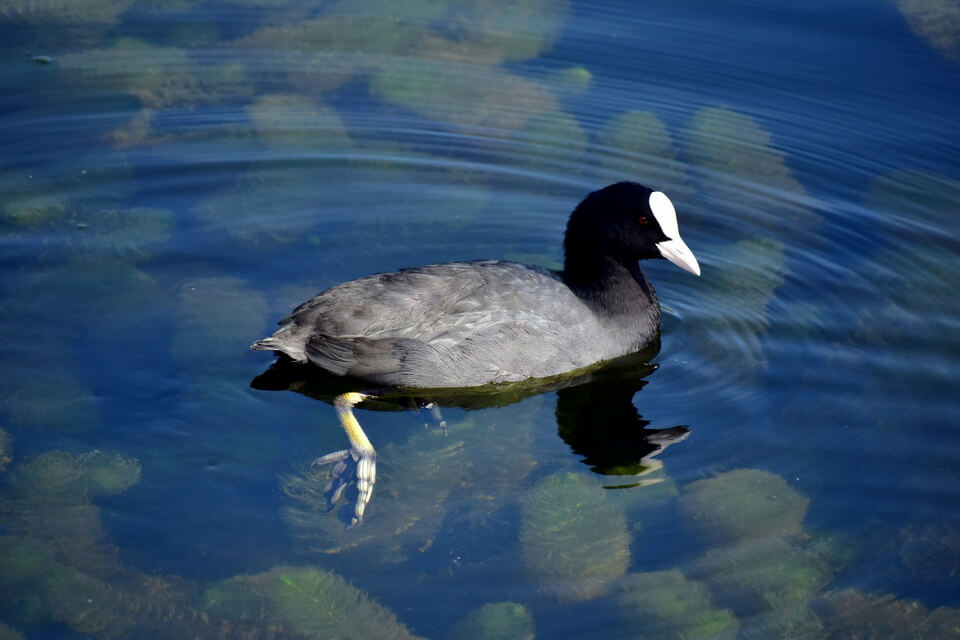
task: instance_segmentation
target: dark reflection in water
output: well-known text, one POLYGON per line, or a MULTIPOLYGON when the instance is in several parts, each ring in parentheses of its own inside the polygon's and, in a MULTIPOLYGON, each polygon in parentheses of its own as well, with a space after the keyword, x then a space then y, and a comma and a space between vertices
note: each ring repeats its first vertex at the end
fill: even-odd
MULTIPOLYGON (((622 476, 623 489, 641 482, 626 477, 638 477, 663 467, 661 463, 652 459, 671 444, 684 440, 690 434, 687 427, 648 429, 649 423, 638 414, 632 398, 647 383, 644 379, 657 369, 648 361, 660 351, 659 339, 643 351, 593 367, 587 372, 556 376, 552 378, 468 388, 433 389, 429 390, 368 389, 363 381, 330 374, 312 365, 296 363, 282 356, 250 383, 253 388, 261 390, 289 390, 332 404, 337 396, 362 388, 372 396, 363 401, 362 408, 391 411, 453 407, 472 410, 506 406, 543 393, 557 392, 556 412, 559 435, 591 470, 602 475, 622 476)), ((333 504, 339 500, 334 481, 351 473, 337 470, 324 492, 333 504)), ((432 415, 440 428, 447 428, 438 409, 432 415)), ((358 499, 354 492, 349 501, 358 499)))

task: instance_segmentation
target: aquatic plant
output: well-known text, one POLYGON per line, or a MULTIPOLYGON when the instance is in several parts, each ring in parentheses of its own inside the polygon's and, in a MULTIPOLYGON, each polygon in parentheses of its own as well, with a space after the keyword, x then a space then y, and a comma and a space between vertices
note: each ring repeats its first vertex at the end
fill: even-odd
POLYGON ((244 350, 253 336, 260 335, 267 324, 268 306, 262 295, 246 287, 239 279, 228 277, 205 277, 187 281, 181 286, 177 306, 178 325, 172 339, 171 350, 177 359, 197 365, 205 364, 218 368, 224 359, 231 360, 244 350))
POLYGON ((825 629, 825 637, 831 640, 877 640, 884 639, 937 640, 957 637, 960 629, 960 609, 944 606, 931 611, 919 601, 898 599, 891 595, 875 595, 862 593, 852 588, 827 593, 812 604, 813 609, 822 621, 825 629))
POLYGON ((126 37, 114 40, 109 46, 64 55, 59 58, 58 67, 62 82, 75 84, 78 90, 88 91, 95 90, 118 92, 135 96, 146 109, 187 108, 208 104, 218 103, 251 95, 252 87, 237 64, 201 64, 193 60, 186 49, 157 46, 135 38, 126 37))
POLYGON ((568 166, 574 164, 585 149, 587 140, 586 135, 574 116, 561 111, 551 111, 534 116, 527 121, 521 129, 511 134, 512 143, 509 149, 508 161, 525 166, 530 166, 546 171, 558 165, 568 166))
POLYGON ((757 469, 738 469, 685 485, 679 500, 681 510, 688 522, 698 530, 702 536, 714 544, 734 544, 750 540, 786 536, 799 533, 809 505, 809 499, 795 491, 780 476, 757 469))
POLYGON ((449 638, 457 640, 534 640, 534 620, 527 608, 520 604, 512 602, 487 603, 472 611, 462 620, 455 625, 447 634, 449 638))
POLYGON ((133 4, 134 0, 88 0, 81 2, 70 0, 4 0, 0 5, 0 24, 24 24, 40 26, 90 24, 112 24, 133 4))
POLYGON ((60 220, 66 215, 68 208, 67 202, 62 196, 49 194, 31 194, 18 199, 7 201, 2 210, 2 219, 9 224, 19 227, 36 227, 60 220))
POLYGON ((0 622, 0 640, 24 640, 24 636, 17 630, 10 626, 0 622))
POLYGON ((395 615, 335 573, 312 567, 288 567, 280 566, 260 574, 235 577, 212 585, 205 590, 202 597, 202 609, 209 614, 261 627, 287 630, 296 637, 309 638, 376 638, 384 640, 414 638, 407 628, 396 619, 395 615))
POLYGON ((169 237, 175 216, 172 211, 165 209, 142 207, 98 210, 76 217, 76 224, 81 225, 83 230, 81 238, 82 250, 87 253, 98 253, 127 260, 135 260, 149 257, 154 249, 166 242, 169 237))
POLYGON ((569 0, 458 0, 449 4, 450 10, 438 29, 438 36, 446 33, 457 34, 450 41, 451 46, 444 46, 436 41, 439 37, 430 42, 424 39, 418 53, 422 55, 431 53, 461 51, 460 61, 483 61, 492 64, 533 59, 551 49, 565 25, 570 6, 569 0))
POLYGON ((592 86, 593 80, 593 74, 586 68, 582 66, 570 66, 549 73, 541 79, 557 96, 568 97, 581 94, 588 90, 592 86))
POLYGON ((10 436, 4 429, 0 428, 0 471, 4 471, 6 467, 12 459, 12 449, 10 436))
POLYGON ((927 40, 929 44, 955 63, 960 63, 960 6, 949 0, 895 0, 895 4, 904 17, 911 30, 916 36, 927 40))
POLYGON ((289 91, 294 88, 298 93, 317 94, 332 90, 372 68, 381 56, 391 56, 413 41, 419 32, 406 22, 393 16, 392 11, 388 14, 382 13, 375 15, 331 13, 320 17, 297 20, 291 23, 265 26, 225 45, 237 54, 256 82, 271 91, 289 91))
POLYGON ((673 196, 689 194, 693 190, 686 173, 685 166, 679 161, 673 138, 666 125, 657 115, 648 111, 632 110, 620 114, 608 120, 594 137, 594 159, 612 175, 622 179, 628 178, 653 186, 673 196))
POLYGON ((701 184, 706 193, 704 198, 721 206, 726 202, 734 206, 737 219, 761 227, 775 227, 793 235, 800 229, 807 229, 818 223, 820 217, 803 202, 806 192, 787 164, 785 155, 772 144, 772 135, 753 117, 724 108, 709 107, 699 110, 693 117, 683 137, 683 150, 689 162, 704 170, 701 184))
POLYGON ((210 230, 224 231, 232 237, 247 243, 290 242, 299 239, 317 223, 318 202, 315 191, 319 174, 315 169, 301 168, 282 168, 270 166, 263 168, 252 168, 242 173, 224 187, 197 202, 190 212, 210 230))
POLYGON ((543 478, 522 500, 522 516, 520 536, 522 557, 527 568, 543 590, 561 600, 572 601, 589 600, 605 592, 611 582, 625 573, 629 564, 629 547, 631 539, 624 514, 590 475, 572 473, 558 473, 543 478))
POLYGON ((707 302, 691 315, 687 323, 692 345, 707 355, 710 362, 726 375, 748 374, 767 365, 762 339, 770 325, 768 309, 787 274, 785 247, 781 242, 770 238, 758 237, 744 240, 720 249, 714 277, 704 292, 707 302), (739 300, 735 307, 723 302, 733 299, 739 300))
POLYGON ((117 549, 106 541, 107 536, 102 526, 99 509, 91 503, 93 497, 118 494, 139 481, 140 465, 138 461, 116 452, 93 451, 76 455, 61 451, 49 451, 17 466, 10 475, 7 494, 0 499, 0 523, 7 532, 24 536, 45 544, 58 560, 88 572, 105 573, 118 571, 119 565, 117 549))
POLYGON ((700 583, 688 580, 680 570, 674 570, 629 574, 618 583, 616 600, 626 627, 634 631, 637 637, 651 640, 660 638, 664 639, 683 638, 687 640, 710 638, 717 640, 731 640, 737 636, 739 623, 730 610, 715 607, 708 590, 700 583))
POLYGON ((904 569, 913 580, 928 586, 937 586, 936 593, 949 593, 952 585, 960 573, 960 516, 953 515, 924 523, 913 523, 902 528, 897 536, 899 566, 897 572, 901 576, 904 569))
POLYGON ((333 109, 306 97, 287 94, 272 94, 259 97, 254 103, 247 107, 247 112, 259 140, 269 147, 277 149, 300 149, 316 153, 328 153, 346 150, 352 146, 346 127, 333 109))
POLYGON ((92 497, 96 497, 116 495, 125 491, 140 480, 141 466, 138 460, 124 456, 118 452, 107 452, 96 450, 78 456, 78 460, 85 472, 92 497))
POLYGON ((109 582, 60 561, 42 545, 31 539, 11 536, 0 537, 0 610, 30 622, 58 622, 76 632, 99 638, 139 637, 150 636, 257 640, 261 638, 267 640, 279 637, 278 631, 262 625, 248 625, 210 615, 192 605, 192 591, 184 581, 162 579, 122 570, 109 582))
POLYGON ((451 492, 462 484, 469 458, 461 434, 472 426, 466 422, 448 425, 446 435, 436 430, 416 430, 401 444, 390 443, 380 448, 377 464, 377 483, 373 500, 368 507, 362 527, 346 529, 344 518, 338 516, 341 509, 352 515, 352 496, 349 490, 331 513, 325 489, 330 479, 329 468, 305 466, 300 471, 283 478, 283 489, 291 502, 282 510, 300 550, 316 553, 337 553, 362 547, 366 557, 383 562, 400 562, 406 560, 409 554, 430 547, 446 514, 445 503, 451 492))
POLYGON ((9 422, 15 425, 34 430, 82 430, 91 428, 100 422, 99 404, 93 392, 85 385, 61 362, 40 366, 34 363, 29 376, 23 376, 23 372, 6 369, 0 371, 0 403, 9 422))
POLYGON ((536 451, 533 432, 536 425, 538 411, 543 405, 543 395, 481 414, 484 420, 466 420, 467 426, 461 433, 464 442, 466 457, 463 482, 456 495, 461 510, 460 517, 474 526, 484 525, 490 517, 507 506, 515 506, 518 489, 537 466, 536 451))
POLYGON ((707 552, 688 573, 709 587, 717 603, 732 610, 743 622, 748 617, 752 619, 750 626, 755 633, 774 624, 781 628, 808 628, 811 622, 807 604, 833 577, 835 571, 816 553, 778 538, 772 538, 728 547, 718 547, 707 552))
POLYGON ((543 113, 560 111, 554 95, 543 85, 500 69, 452 62, 414 58, 393 58, 378 67, 370 81, 371 92, 379 98, 428 118, 465 126, 478 126, 501 130, 519 129, 532 117, 543 113))

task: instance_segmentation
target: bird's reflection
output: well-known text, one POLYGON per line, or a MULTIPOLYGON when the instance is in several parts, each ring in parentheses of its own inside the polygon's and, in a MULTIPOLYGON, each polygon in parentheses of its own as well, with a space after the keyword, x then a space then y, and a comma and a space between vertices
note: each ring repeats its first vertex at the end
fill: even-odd
MULTIPOLYGON (((617 487, 644 484, 643 475, 662 467, 661 461, 652 459, 671 444, 684 440, 690 432, 684 425, 655 430, 638 412, 633 402, 634 395, 648 383, 647 379, 658 367, 650 362, 659 350, 659 341, 643 351, 611 361, 591 370, 553 378, 473 388, 432 389, 425 391, 390 389, 378 389, 362 403, 364 409, 401 411, 426 407, 455 407, 469 410, 509 405, 527 397, 551 391, 557 391, 556 415, 559 435, 591 470, 599 474, 618 477, 617 487)), ((253 388, 261 390, 290 390, 328 403, 363 386, 355 380, 333 375, 308 364, 299 364, 281 357, 250 383, 253 388)), ((345 484, 341 481, 328 485, 328 496, 333 504, 342 493, 345 484)), ((350 462, 339 456, 334 473, 338 478, 344 473, 343 465, 350 462)), ((434 412, 436 421, 443 424, 438 412, 434 412)))

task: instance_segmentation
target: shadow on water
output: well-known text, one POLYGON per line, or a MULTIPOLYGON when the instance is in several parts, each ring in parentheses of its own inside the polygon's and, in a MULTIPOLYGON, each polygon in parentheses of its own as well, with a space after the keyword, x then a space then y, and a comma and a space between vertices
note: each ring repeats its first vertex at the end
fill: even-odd
MULTIPOLYGON (((363 381, 330 374, 312 365, 296 363, 282 356, 250 383, 254 389, 275 391, 288 390, 331 404, 339 394, 360 390, 374 395, 362 403, 362 409, 386 411, 418 410, 424 407, 453 407, 469 410, 508 406, 530 397, 550 392, 557 392, 556 415, 558 434, 592 471, 601 475, 638 477, 661 468, 663 464, 652 459, 669 445, 686 439, 691 431, 684 425, 660 429, 648 428, 650 423, 639 414, 633 403, 633 396, 647 384, 647 379, 658 367, 650 361, 659 352, 660 344, 658 340, 642 351, 566 374, 547 378, 466 388, 417 389, 398 388, 372 389, 363 381)), ((615 486, 635 486, 643 481, 629 479, 615 486)), ((446 427, 438 411, 434 416, 446 427)))

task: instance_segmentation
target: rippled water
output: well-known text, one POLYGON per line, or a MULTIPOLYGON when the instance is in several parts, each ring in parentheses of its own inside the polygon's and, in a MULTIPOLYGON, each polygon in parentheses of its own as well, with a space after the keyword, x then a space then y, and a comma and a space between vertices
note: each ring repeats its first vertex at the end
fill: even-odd
POLYGON ((958 265, 954 216, 959 213, 960 14, 956 3, 927 0, 786 6, 775 3, 570 3, 563 0, 301 1, 4 0, 0 2, 0 326, 0 637, 757 638, 955 638, 960 624, 960 438, 957 431, 958 265), (308 463, 346 442, 322 382, 259 378, 271 360, 246 348, 300 301, 335 283, 373 272, 458 259, 502 258, 557 268, 566 215, 588 191, 626 178, 670 193, 685 237, 704 269, 700 280, 665 263, 644 265, 666 306, 661 348, 561 389, 515 389, 491 396, 441 400, 446 425, 402 402, 356 413, 379 451, 378 485, 364 525, 346 531, 341 508, 329 510, 322 494, 327 472, 308 463), (689 437, 657 452, 656 439, 675 426, 689 428, 689 437))

